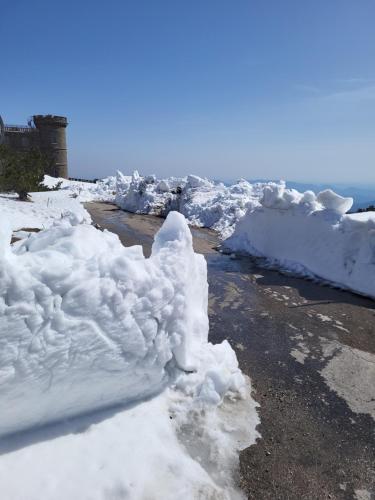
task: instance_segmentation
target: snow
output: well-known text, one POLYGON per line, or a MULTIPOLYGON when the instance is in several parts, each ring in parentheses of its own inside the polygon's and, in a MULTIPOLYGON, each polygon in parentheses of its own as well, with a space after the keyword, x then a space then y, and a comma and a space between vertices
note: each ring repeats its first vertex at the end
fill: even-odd
POLYGON ((275 209, 286 210, 298 207, 301 211, 310 212, 325 209, 337 214, 345 214, 352 206, 353 202, 353 198, 345 198, 335 193, 329 189, 322 191, 316 195, 313 191, 308 191, 301 193, 293 189, 286 189, 284 182, 278 184, 274 183, 270 183, 263 188, 263 195, 261 201, 261 205, 267 208, 275 209))
POLYGON ((324 191, 316 195, 310 191, 303 193, 287 189, 283 185, 271 184, 264 188, 260 206, 249 208, 246 214, 238 223, 232 236, 225 241, 225 246, 231 251, 248 253, 257 256, 265 257, 280 266, 296 272, 316 276, 340 286, 375 298, 375 214, 344 214, 352 205, 352 198, 343 198, 329 190, 324 191))
POLYGON ((174 500, 178 498, 189 500, 217 500, 240 499, 241 495, 229 480, 227 467, 232 468, 235 454, 238 463, 238 442, 246 446, 253 441, 239 441, 238 425, 246 432, 256 424, 251 417, 256 414, 252 406, 238 408, 244 401, 227 403, 217 410, 230 407, 231 413, 225 416, 237 428, 228 430, 228 425, 224 417, 220 415, 221 425, 215 417, 216 412, 196 413, 187 415, 195 432, 179 422, 171 408, 173 390, 168 390, 159 396, 126 408, 117 408, 96 413, 14 437, 3 438, 0 449, 3 454, 0 458, 0 480, 2 496, 8 500, 64 500, 68 499, 93 500, 123 499, 130 500, 174 500), (199 445, 199 455, 185 445, 191 442, 199 445))
POLYGON ((154 176, 142 177, 136 170, 130 178, 118 171, 117 175, 116 194, 115 202, 121 208, 129 212, 165 216, 172 210, 177 210, 185 216, 190 224, 200 227, 207 227, 218 231, 222 238, 228 237, 232 232, 236 223, 245 213, 247 209, 258 205, 264 184, 251 184, 243 179, 230 186, 226 186, 222 183, 217 183, 192 175, 182 178, 171 177, 167 179, 158 180, 154 176))
POLYGON ((211 228, 218 232, 226 247, 235 258, 235 251, 265 257, 274 264, 298 273, 315 277, 329 281, 336 285, 373 297, 375 293, 374 244, 375 217, 374 213, 347 214, 353 203, 352 198, 343 198, 329 189, 316 194, 311 191, 301 193, 293 189, 286 189, 284 181, 252 184, 242 179, 230 186, 193 175, 181 178, 158 179, 154 176, 141 176, 135 170, 131 176, 125 176, 120 172, 95 184, 54 178, 45 176, 44 183, 50 187, 62 180, 61 190, 31 194, 33 203, 18 202, 12 195, 0 195, 0 209, 2 214, 11 221, 13 231, 19 231, 15 236, 19 238, 28 237, 30 233, 18 230, 28 228, 47 228, 70 211, 86 222, 90 222, 90 216, 81 203, 88 201, 115 201, 119 207, 130 212, 166 216, 172 211, 178 211, 185 216, 189 224, 211 228))
POLYGON ((59 184, 61 189, 67 196, 77 198, 80 202, 99 201, 114 201, 116 186, 116 176, 110 176, 94 183, 79 181, 74 181, 62 178, 57 178, 45 175, 43 183, 47 187, 52 188, 59 184))
MULTIPOLYGON (((41 229, 50 227, 56 221, 68 213, 73 213, 86 222, 91 222, 91 218, 89 214, 82 205, 82 203, 92 201, 114 201, 114 195, 116 187, 116 179, 113 175, 95 183, 72 181, 66 179, 51 177, 47 175, 44 177, 43 184, 47 187, 52 188, 61 182, 60 189, 56 191, 43 191, 30 193, 31 202, 22 202, 18 200, 16 195, 10 194, 0 194, 0 209, 1 217, 10 221, 12 226, 13 231, 18 231, 24 228, 37 228, 41 229)), ((15 235, 18 237, 26 237, 30 234, 27 232, 15 235)))
POLYGON ((15 195, 0 195, 0 212, 1 216, 0 223, 4 220, 8 220, 14 232, 24 228, 37 228, 41 229, 49 227, 57 220, 67 213, 73 213, 86 222, 91 222, 91 217, 78 200, 70 197, 63 191, 53 191, 49 192, 41 192, 31 193, 31 202, 25 202, 19 201, 15 195))
POLYGON ((321 192, 317 194, 317 202, 321 204, 326 210, 331 210, 337 213, 342 215, 349 211, 353 204, 353 198, 349 197, 345 198, 337 194, 330 189, 328 189, 321 192))
POLYGON ((353 203, 353 199, 343 197, 329 189, 316 194, 311 191, 301 193, 293 189, 287 189, 284 181, 252 184, 242 179, 229 187, 191 174, 183 178, 172 177, 159 180, 154 176, 142 177, 136 170, 130 178, 118 172, 116 179, 116 205, 129 212, 165 216, 173 209, 183 214, 191 225, 210 228, 218 232, 226 248, 231 252, 243 252, 265 257, 277 265, 298 273, 321 278, 340 286, 375 298, 375 215, 371 213, 347 214, 353 203))
MULTIPOLYGON (((77 219, 70 216, 46 231, 33 235, 18 245, 11 254, 5 251, 1 268, 0 330, 2 334, 0 356, 3 403, 0 412, 0 435, 82 413, 86 410, 143 397, 161 390, 169 378, 169 370, 175 366, 184 370, 196 370, 199 366, 198 354, 208 335, 206 265, 204 257, 193 252, 191 234, 182 215, 172 212, 157 235, 150 259, 145 259, 140 246, 124 248, 115 234, 97 231, 93 226, 79 224, 77 219)), ((9 245, 10 237, 8 232, 8 240, 2 235, 1 246, 9 245)), ((220 382, 215 389, 221 399, 220 382)))
POLYGON ((255 442, 258 419, 250 392, 250 385, 239 369, 236 357, 228 342, 217 345, 208 344, 207 298, 208 294, 206 261, 203 256, 194 253, 191 234, 183 215, 171 212, 156 236, 150 259, 144 257, 140 246, 123 247, 117 236, 107 231, 102 232, 85 223, 79 215, 72 213, 64 216, 47 229, 11 246, 11 224, 2 216, 0 224, 0 389, 2 403, 0 410, 0 484, 8 499, 123 498, 135 499, 196 498, 242 498, 232 480, 238 464, 238 450, 255 442))

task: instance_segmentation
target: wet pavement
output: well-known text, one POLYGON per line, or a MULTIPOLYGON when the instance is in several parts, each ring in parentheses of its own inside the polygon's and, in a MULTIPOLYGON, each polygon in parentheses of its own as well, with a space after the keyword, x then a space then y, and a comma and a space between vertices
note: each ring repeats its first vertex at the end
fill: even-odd
MULTIPOLYGON (((250 258, 234 258, 217 252, 218 239, 214 232, 206 229, 192 229, 196 251, 204 254, 208 263, 210 340, 215 343, 227 338, 236 351, 241 369, 251 378, 254 391, 253 397, 260 403, 259 411, 261 422, 259 429, 262 437, 258 442, 241 453, 241 485, 249 499, 348 499, 367 500, 375 498, 375 302, 360 296, 264 268, 250 258)), ((111 204, 91 203, 86 205, 95 223, 118 234, 124 245, 142 244, 145 254, 149 256, 154 234, 163 222, 160 218, 126 213, 111 204)))

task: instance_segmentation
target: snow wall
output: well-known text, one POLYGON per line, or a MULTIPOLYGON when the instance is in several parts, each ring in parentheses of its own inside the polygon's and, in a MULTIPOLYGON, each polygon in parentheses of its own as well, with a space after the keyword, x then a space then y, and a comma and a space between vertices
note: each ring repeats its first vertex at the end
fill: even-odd
POLYGON ((264 183, 256 183, 252 184, 243 179, 234 184, 229 186, 193 175, 182 178, 171 177, 166 179, 159 180, 154 176, 140 176, 136 170, 131 177, 125 176, 120 172, 117 173, 116 192, 115 202, 122 209, 134 213, 160 215, 164 217, 172 210, 178 211, 184 215, 190 223, 196 226, 211 228, 217 231, 222 238, 228 237, 232 232, 235 224, 246 212, 248 208, 258 205, 261 196, 264 183))
POLYGON ((321 192, 317 195, 310 191, 303 193, 287 189, 282 185, 273 184, 264 188, 260 206, 249 210, 237 224, 233 234, 224 244, 230 250, 265 257, 290 270, 305 274, 311 274, 352 290, 375 298, 375 214, 346 214, 354 201, 350 198, 344 198, 329 190, 321 192))
MULTIPOLYGON (((61 222, 10 247, 11 232, 2 219, 0 228, 0 435, 6 434, 80 414, 87 411, 142 398, 162 390, 171 378, 173 371, 201 371, 206 347, 210 358, 214 352, 224 371, 224 379, 216 375, 218 391, 223 393, 232 385, 239 387, 244 383, 236 358, 227 342, 215 347, 207 343, 208 329, 207 304, 208 291, 206 262, 203 256, 194 253, 191 234, 183 215, 171 212, 156 236, 150 258, 144 258, 141 246, 123 247, 116 235, 106 231, 102 232, 89 225, 80 224, 76 216, 65 217, 61 222)), ((206 386, 199 389, 203 398, 209 387, 211 398, 216 387, 208 375, 206 386)))

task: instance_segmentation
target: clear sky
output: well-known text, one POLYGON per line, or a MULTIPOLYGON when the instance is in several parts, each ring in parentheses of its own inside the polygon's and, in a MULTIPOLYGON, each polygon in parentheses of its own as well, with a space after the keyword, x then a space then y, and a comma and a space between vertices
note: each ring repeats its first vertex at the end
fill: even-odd
POLYGON ((194 173, 216 178, 281 178, 298 181, 375 183, 375 0, 109 0, 105 1, 1 0, 0 19, 1 47, 0 80, 0 113, 7 123, 25 123, 29 115, 47 113, 67 115, 69 121, 68 134, 70 173, 77 176, 92 177, 108 175, 118 169, 163 175, 194 173))

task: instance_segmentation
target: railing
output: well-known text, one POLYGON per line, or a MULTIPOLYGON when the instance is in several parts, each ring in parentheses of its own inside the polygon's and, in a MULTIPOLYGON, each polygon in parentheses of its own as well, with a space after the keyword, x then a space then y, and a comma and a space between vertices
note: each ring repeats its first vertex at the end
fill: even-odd
POLYGON ((4 127, 4 131, 7 132, 19 132, 23 133, 34 132, 36 129, 32 127, 30 127, 23 125, 5 125, 4 127))
POLYGON ((100 179, 89 179, 75 178, 69 177, 69 180, 74 181, 84 182, 91 183, 98 183, 96 182, 100 179))

